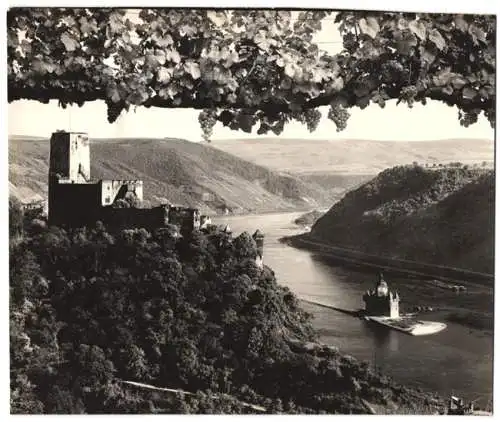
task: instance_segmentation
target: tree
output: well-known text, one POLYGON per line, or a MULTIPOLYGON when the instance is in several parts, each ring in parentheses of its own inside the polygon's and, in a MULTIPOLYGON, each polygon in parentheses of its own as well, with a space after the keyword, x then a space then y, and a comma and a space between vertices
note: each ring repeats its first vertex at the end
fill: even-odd
POLYGON ((134 106, 199 109, 205 139, 209 139, 213 125, 218 121, 232 129, 250 132, 258 123, 260 135, 271 130, 278 135, 288 121, 296 120, 307 125, 312 132, 322 118, 317 106, 330 106, 328 117, 336 123, 338 130, 345 129, 350 107, 366 108, 372 102, 384 108, 386 101, 393 99, 411 105, 433 99, 458 108, 460 122, 466 126, 475 122, 482 112, 493 126, 495 121, 495 15, 478 15, 351 11, 301 11, 293 21, 290 11, 264 10, 231 10, 145 9, 128 11, 120 9, 13 8, 8 11, 8 102, 24 98, 47 102, 51 99, 58 99, 62 107, 74 103, 81 105, 87 101, 104 100, 108 106, 108 120, 113 123, 122 111, 134 106), (343 39, 343 51, 333 55, 323 52, 312 40, 326 16, 335 19, 343 39))
POLYGON ((24 215, 21 204, 17 199, 13 197, 9 197, 9 238, 12 239, 21 236, 23 232, 24 220, 24 215))

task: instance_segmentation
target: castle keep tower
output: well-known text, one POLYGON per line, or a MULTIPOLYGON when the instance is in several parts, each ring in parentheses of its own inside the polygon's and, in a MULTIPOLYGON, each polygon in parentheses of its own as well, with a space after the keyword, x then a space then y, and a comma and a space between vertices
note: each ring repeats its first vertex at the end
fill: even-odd
POLYGON ((262 269, 263 267, 263 258, 264 238, 264 234, 259 230, 257 230, 252 236, 256 244, 257 248, 257 252, 256 263, 258 267, 262 269))
POLYGON ((85 183, 90 181, 90 151, 88 135, 83 133, 54 132, 50 141, 50 163, 49 176, 56 176, 62 180, 66 180, 72 183, 85 183))
POLYGON ((373 316, 386 316, 392 318, 399 318, 399 303, 400 299, 398 293, 390 291, 382 273, 380 273, 377 285, 376 285, 375 289, 367 291, 363 297, 365 304, 365 308, 366 314, 373 316))
POLYGON ((68 223, 82 224, 91 218, 91 208, 98 198, 96 185, 90 184, 90 148, 87 134, 81 133, 71 133, 60 131, 52 134, 50 141, 50 159, 48 191, 48 215, 50 224, 62 225, 68 223))

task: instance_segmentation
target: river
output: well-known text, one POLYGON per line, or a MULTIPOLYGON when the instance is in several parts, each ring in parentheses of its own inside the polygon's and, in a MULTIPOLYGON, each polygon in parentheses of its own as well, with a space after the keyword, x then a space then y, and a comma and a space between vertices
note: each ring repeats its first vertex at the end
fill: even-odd
MULTIPOLYGON (((314 327, 320 331, 322 342, 338 347, 342 352, 371 363, 401 384, 439 393, 444 397, 453 394, 475 402, 479 407, 490 406, 493 395, 493 336, 456 324, 447 322, 448 326, 444 331, 430 336, 415 337, 369 324, 363 320, 325 308, 304 303, 303 307, 314 315, 314 327)), ((220 216, 212 219, 215 224, 228 224, 235 235, 243 231, 254 232, 257 228, 265 233, 264 263, 274 270, 279 283, 288 287, 300 298, 348 309, 358 309, 363 306, 362 296, 366 289, 373 287, 376 275, 349 270, 334 266, 312 252, 294 248, 278 242, 280 237, 300 233, 299 229, 292 221, 303 213, 282 213, 278 214, 236 216, 220 216)))

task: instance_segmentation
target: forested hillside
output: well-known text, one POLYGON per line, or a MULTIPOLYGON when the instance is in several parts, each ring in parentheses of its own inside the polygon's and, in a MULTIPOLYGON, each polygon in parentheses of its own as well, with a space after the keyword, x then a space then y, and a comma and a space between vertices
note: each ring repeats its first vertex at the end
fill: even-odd
POLYGON ((427 262, 492 273, 494 262, 494 174, 491 170, 471 169, 464 167, 452 167, 429 170, 418 166, 399 166, 383 171, 374 179, 348 194, 313 225, 311 234, 315 237, 334 245, 343 246, 371 253, 427 262))
POLYGON ((279 285, 270 269, 259 270, 255 264, 256 248, 252 239, 246 232, 235 238, 214 228, 179 238, 172 231, 162 230, 152 233, 139 229, 110 232, 100 224, 92 228, 69 231, 47 226, 43 220, 24 216, 15 200, 10 201, 10 299, 11 409, 13 413, 254 413, 244 402, 259 405, 269 413, 367 413, 366 402, 386 411, 430 412, 443 404, 438 398, 397 385, 368 366, 331 348, 311 344, 316 338, 308 314, 301 310, 295 294, 279 285), (132 381, 196 393, 191 396, 157 392, 129 386, 122 381, 132 381))
MULTIPOLYGON (((235 212, 262 212, 301 209, 331 203, 332 197, 328 190, 316 183, 302 180, 292 175, 277 172, 249 162, 208 146, 177 139, 98 139, 91 142, 91 176, 96 179, 142 179, 144 183, 144 199, 154 204, 163 201, 189 206, 195 206, 207 213, 214 213, 226 208, 235 212)), ((9 178, 11 194, 22 200, 43 198, 47 192, 49 144, 47 139, 26 139, 22 137, 12 137, 9 141, 9 178)))

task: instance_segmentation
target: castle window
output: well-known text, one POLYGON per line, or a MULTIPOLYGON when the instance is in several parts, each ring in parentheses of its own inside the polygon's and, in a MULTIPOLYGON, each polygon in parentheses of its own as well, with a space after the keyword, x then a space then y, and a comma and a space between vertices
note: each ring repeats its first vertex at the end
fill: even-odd
POLYGON ((110 197, 106 197, 105 199, 105 203, 110 203, 110 197))

